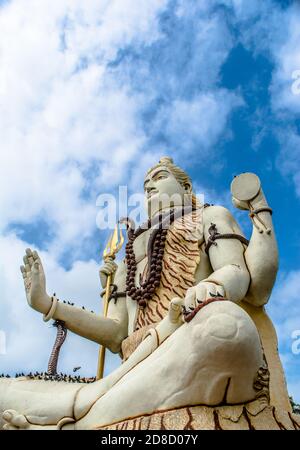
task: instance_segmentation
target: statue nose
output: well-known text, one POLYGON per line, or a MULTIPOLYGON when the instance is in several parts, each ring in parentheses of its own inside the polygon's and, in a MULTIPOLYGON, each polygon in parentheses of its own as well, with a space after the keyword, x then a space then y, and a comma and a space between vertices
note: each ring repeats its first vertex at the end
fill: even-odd
POLYGON ((154 186, 148 185, 146 189, 147 194, 151 193, 154 189, 155 191, 155 188, 153 187, 154 186))

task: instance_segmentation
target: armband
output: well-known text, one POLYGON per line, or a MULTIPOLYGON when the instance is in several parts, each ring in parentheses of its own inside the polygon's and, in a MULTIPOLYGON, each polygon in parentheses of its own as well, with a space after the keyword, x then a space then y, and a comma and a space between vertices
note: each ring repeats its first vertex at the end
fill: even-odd
POLYGON ((205 253, 206 251, 207 255, 209 250, 212 245, 217 245, 216 240, 219 239, 237 239, 244 244, 247 245, 249 244, 249 240, 248 240, 244 237, 241 235, 233 233, 228 233, 222 234, 217 231, 216 224, 211 223, 211 225, 208 231, 209 232, 209 236, 208 241, 205 247, 205 253))

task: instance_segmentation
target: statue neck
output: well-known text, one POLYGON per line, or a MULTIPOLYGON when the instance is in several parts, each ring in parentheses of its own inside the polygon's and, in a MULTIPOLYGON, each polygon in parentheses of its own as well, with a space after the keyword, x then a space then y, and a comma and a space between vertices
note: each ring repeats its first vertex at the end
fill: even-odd
POLYGON ((169 220, 168 217, 170 216, 171 223, 183 214, 187 214, 191 212, 193 208, 192 205, 183 207, 182 205, 180 206, 175 206, 171 208, 169 207, 161 210, 151 216, 146 223, 142 224, 139 228, 134 231, 135 238, 150 228, 157 226, 160 221, 164 222, 169 220))

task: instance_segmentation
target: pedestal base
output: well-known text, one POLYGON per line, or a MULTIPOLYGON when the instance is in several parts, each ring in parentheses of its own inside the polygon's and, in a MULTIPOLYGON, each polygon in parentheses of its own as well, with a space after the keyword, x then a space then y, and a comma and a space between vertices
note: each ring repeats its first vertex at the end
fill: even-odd
POLYGON ((176 409, 156 412, 151 415, 146 415, 128 419, 124 421, 97 428, 108 430, 248 430, 252 429, 257 430, 300 430, 300 416, 274 407, 270 405, 265 400, 255 400, 255 401, 240 405, 208 407, 206 406, 192 406, 176 409))

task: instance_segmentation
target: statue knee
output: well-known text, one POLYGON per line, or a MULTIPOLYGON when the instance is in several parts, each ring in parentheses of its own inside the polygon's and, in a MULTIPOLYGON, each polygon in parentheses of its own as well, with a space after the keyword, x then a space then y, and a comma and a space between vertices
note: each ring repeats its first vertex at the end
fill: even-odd
POLYGON ((209 304, 197 314, 191 323, 194 327, 193 333, 201 337, 206 338, 212 337, 226 341, 227 340, 231 341, 237 339, 248 338, 254 335, 258 336, 258 335, 255 325, 247 313, 240 307, 232 302, 228 301, 229 302, 218 302, 209 304))
POLYGON ((207 338, 211 337, 219 339, 226 341, 229 340, 233 340, 238 334, 239 329, 239 325, 237 319, 233 317, 226 313, 219 313, 208 317, 208 318, 203 325, 202 336, 203 338, 207 338))
POLYGON ((214 364, 218 361, 222 364, 230 368, 233 362, 235 367, 240 367, 248 364, 256 366, 262 363, 262 350, 259 336, 255 325, 249 316, 237 305, 231 302, 221 303, 212 303, 199 312, 190 324, 195 320, 192 332, 192 339, 194 344, 205 360, 213 360, 214 364))

